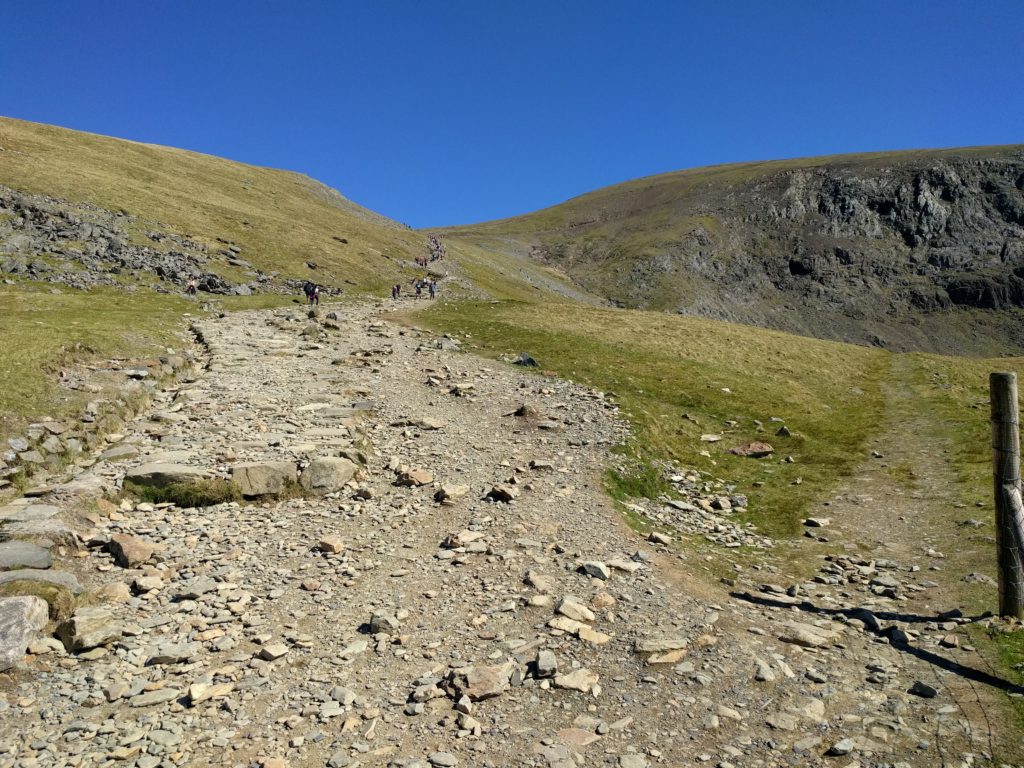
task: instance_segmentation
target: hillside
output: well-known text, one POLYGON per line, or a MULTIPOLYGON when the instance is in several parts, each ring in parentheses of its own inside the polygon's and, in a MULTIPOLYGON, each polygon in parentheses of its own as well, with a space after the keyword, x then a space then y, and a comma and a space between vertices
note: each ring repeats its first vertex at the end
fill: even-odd
POLYGON ((1020 310, 1024 303, 1024 145, 854 155, 716 166, 653 176, 602 189, 535 213, 477 225, 433 230, 449 240, 520 257, 526 255, 566 271, 578 284, 624 307, 654 309, 769 327, 808 335, 903 350, 992 355, 1020 349, 1024 339, 1020 310))
POLYGON ((215 293, 249 293, 308 279, 330 286, 382 291, 426 249, 424 238, 399 224, 355 204, 333 190, 301 174, 247 165, 193 152, 112 138, 0 117, 0 267, 4 272, 86 288, 101 285, 141 285, 179 292, 191 275, 200 279, 201 287, 215 293))

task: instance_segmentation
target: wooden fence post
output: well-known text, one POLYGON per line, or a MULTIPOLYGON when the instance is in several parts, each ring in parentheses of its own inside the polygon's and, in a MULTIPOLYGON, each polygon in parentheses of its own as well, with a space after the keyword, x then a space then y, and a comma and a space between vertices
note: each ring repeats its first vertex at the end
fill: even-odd
POLYGON ((1018 394, 1016 374, 1011 372, 995 372, 990 374, 990 389, 997 557, 999 584, 999 615, 1024 618, 1024 504, 1021 499, 1018 394))

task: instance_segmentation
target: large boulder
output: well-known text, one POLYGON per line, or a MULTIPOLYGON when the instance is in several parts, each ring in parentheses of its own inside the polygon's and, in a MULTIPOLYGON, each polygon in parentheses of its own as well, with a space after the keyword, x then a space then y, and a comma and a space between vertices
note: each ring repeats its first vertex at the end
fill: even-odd
POLYGON ((147 463, 128 470, 124 477, 124 482, 146 487, 166 487, 171 485, 196 483, 209 478, 211 473, 201 468, 186 465, 155 463, 147 463))
POLYGON ((34 596, 0 598, 0 672, 9 669, 24 657, 27 646, 32 642, 48 621, 48 608, 46 602, 34 596))
POLYGON ((302 487, 308 492, 319 495, 335 492, 342 489, 346 483, 354 477, 358 469, 357 465, 345 458, 337 457, 321 457, 313 460, 303 472, 299 480, 302 487))
POLYGON ((240 489, 243 495, 248 497, 268 495, 282 493, 290 485, 295 483, 297 479, 297 471, 294 463, 287 461, 277 462, 254 462, 235 465, 232 469, 232 480, 240 489))

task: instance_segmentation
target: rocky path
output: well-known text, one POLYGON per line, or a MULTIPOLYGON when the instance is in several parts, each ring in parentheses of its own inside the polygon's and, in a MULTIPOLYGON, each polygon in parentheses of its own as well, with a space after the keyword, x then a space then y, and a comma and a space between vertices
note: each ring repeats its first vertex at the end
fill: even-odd
MULTIPOLYGON (((36 534, 56 568, 31 568, 36 578, 61 572, 81 594, 73 617, 54 628, 60 638, 26 639, 30 653, 0 678, 0 766, 484 766, 917 766, 983 764, 990 747, 927 656, 905 653, 905 642, 929 645, 957 635, 964 620, 955 616, 916 626, 911 639, 891 607, 925 575, 882 560, 836 559, 823 563, 837 578, 793 586, 768 583, 761 571, 739 572, 732 592, 691 581, 671 532, 646 541, 630 530, 601 490, 601 472, 626 429, 602 394, 460 353, 455 342, 388 322, 383 304, 339 307, 340 319, 314 323, 295 310, 236 313, 200 324, 211 355, 206 372, 167 393, 115 443, 136 449, 110 455, 49 499, 18 501, 0 510, 0 519, 20 519, 44 505, 66 522, 88 526, 82 547, 36 534), (283 494, 195 509, 145 503, 86 501, 92 489, 118 486, 125 475, 156 483, 168 478, 233 477, 254 494, 277 489, 283 494)), ((675 483, 692 502, 647 511, 706 532, 715 546, 766 544, 728 523, 729 491, 682 469, 675 483)))

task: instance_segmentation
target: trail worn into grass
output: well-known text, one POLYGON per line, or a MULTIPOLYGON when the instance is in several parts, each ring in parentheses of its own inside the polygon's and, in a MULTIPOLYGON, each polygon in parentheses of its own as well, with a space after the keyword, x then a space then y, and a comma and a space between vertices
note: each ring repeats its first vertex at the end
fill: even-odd
MULTIPOLYGON (((941 628, 947 624, 937 617, 950 611, 974 618, 996 608, 995 552, 992 504, 964 486, 949 424, 936 422, 936 413, 925 404, 914 384, 921 381, 928 362, 916 356, 893 356, 891 373, 882 388, 885 399, 883 428, 870 442, 871 453, 849 478, 808 515, 831 518, 831 525, 818 531, 826 541, 802 548, 821 556, 854 555, 874 561, 889 560, 920 575, 916 579, 925 589, 899 589, 896 611, 911 628, 941 628), (964 498, 976 498, 970 505, 964 498)), ((1019 674, 1007 667, 999 653, 999 643, 986 641, 987 631, 980 628, 957 646, 942 641, 893 644, 908 654, 928 658, 934 684, 944 690, 970 726, 973 741, 1005 759, 1021 753, 1020 705, 1008 700, 1004 691, 1022 682, 1019 674)), ((794 579, 805 578, 815 570, 814 559, 800 556, 801 547, 793 547, 794 558, 779 567, 794 579)), ((984 420, 988 413, 975 411, 972 417, 984 420)))

